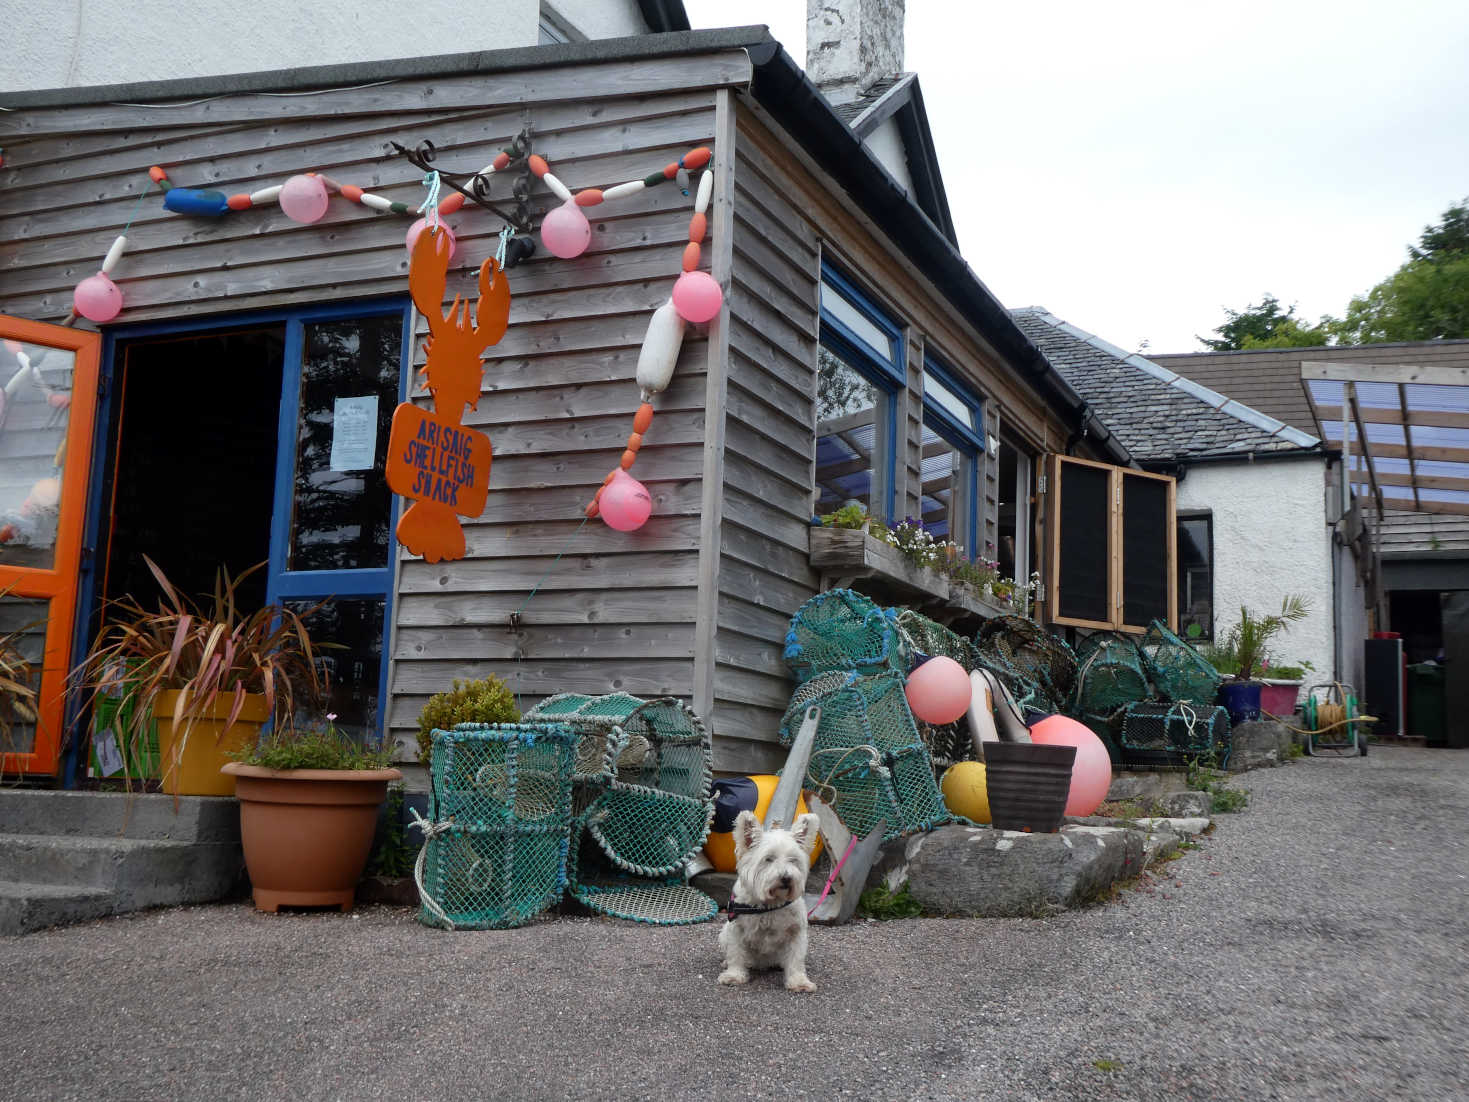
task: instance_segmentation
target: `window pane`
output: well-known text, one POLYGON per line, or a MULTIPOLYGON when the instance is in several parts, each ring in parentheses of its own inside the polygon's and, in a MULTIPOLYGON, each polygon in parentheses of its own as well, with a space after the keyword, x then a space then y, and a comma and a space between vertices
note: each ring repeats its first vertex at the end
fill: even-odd
POLYGON ((1179 634, 1187 639, 1213 640, 1213 629, 1210 517, 1180 519, 1177 524, 1178 538, 1178 568, 1179 634))
POLYGON ((1146 627, 1153 619, 1168 620, 1170 587, 1167 536, 1173 520, 1169 508, 1168 482, 1124 473, 1123 478, 1123 623, 1146 627))
POLYGON ((59 515, 64 444, 68 425, 74 360, 72 351, 7 340, 0 348, 0 565, 44 569, 53 566, 59 515))
MULTIPOLYGON (((319 662, 328 677, 330 686, 326 712, 336 714, 335 725, 342 731, 374 745, 377 737, 378 703, 383 653, 385 602, 382 598, 363 599, 331 599, 304 621, 314 644, 334 643, 342 646, 323 649, 319 662)), ((317 602, 309 600, 292 600, 284 604, 302 614, 317 602)))
POLYGON ((34 750, 36 713, 40 688, 50 602, 46 599, 20 597, 6 593, 0 596, 0 678, 26 686, 37 695, 29 698, 12 690, 0 692, 0 753, 28 754, 34 750))
POLYGON ((924 525, 937 540, 951 539, 961 547, 966 557, 974 557, 967 531, 956 529, 968 491, 965 478, 965 454, 926 425, 922 431, 923 453, 921 464, 921 519, 924 525))
POLYGON ((1016 577, 1017 557, 1017 542, 1025 509, 1017 499, 1019 456, 1017 449, 1006 441, 1002 441, 998 450, 997 511, 997 530, 998 544, 995 555, 1001 577, 1016 577))
POLYGON ((819 353, 817 423, 816 480, 819 493, 816 512, 829 513, 852 501, 858 502, 872 513, 873 464, 880 393, 876 386, 829 349, 821 346, 819 353))
POLYGON ((822 311, 831 316, 868 345, 873 352, 886 362, 893 363, 893 339, 852 303, 823 281, 820 290, 820 306, 822 311))
POLYGON ((1058 595, 1056 616, 1106 623, 1112 623, 1109 532, 1111 527, 1110 473, 1107 469, 1072 463, 1061 463, 1059 479, 1059 558, 1057 579, 1058 595))
POLYGON ((400 315, 338 321, 305 325, 292 524, 287 569, 298 571, 382 567, 388 563, 390 494, 384 472, 388 436, 399 390, 402 326, 400 315))
POLYGON ((924 379, 924 397, 926 402, 932 402, 940 407, 960 424, 972 430, 977 430, 975 409, 955 392, 943 384, 932 373, 926 373, 924 379))

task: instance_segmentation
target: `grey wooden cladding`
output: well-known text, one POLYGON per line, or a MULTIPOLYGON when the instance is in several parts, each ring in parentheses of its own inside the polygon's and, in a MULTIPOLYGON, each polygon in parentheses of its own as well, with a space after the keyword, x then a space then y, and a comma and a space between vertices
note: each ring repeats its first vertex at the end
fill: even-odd
POLYGON ((548 103, 630 96, 747 83, 753 68, 744 50, 690 57, 650 58, 636 63, 584 64, 421 80, 399 79, 374 87, 356 87, 274 96, 257 93, 143 106, 116 104, 34 109, 0 114, 0 136, 9 142, 24 137, 123 130, 134 131, 266 120, 310 119, 354 115, 371 117, 394 113, 430 113, 453 109, 522 105, 531 110, 548 103))
POLYGON ((790 615, 816 591, 820 580, 810 566, 807 547, 815 444, 813 422, 820 262, 817 231, 792 203, 799 200, 763 171, 764 157, 743 140, 743 130, 737 139, 734 205, 733 267, 728 298, 730 319, 723 506, 713 727, 716 733, 715 766, 719 771, 772 772, 784 763, 785 753, 775 738, 793 686, 782 657, 790 615))
MULTIPOLYGON (((715 88, 749 78, 749 59, 735 53, 393 85, 299 97, 233 96, 191 106, 143 108, 103 105, 0 115, 7 155, 0 186, 0 311, 44 319, 66 314, 75 282, 92 272, 130 216, 129 249, 114 274, 125 295, 124 322, 379 296, 407 299, 406 219, 334 199, 321 222, 298 226, 273 205, 209 220, 165 213, 156 187, 140 204, 150 164, 164 164, 174 185, 249 193, 310 169, 415 206, 423 197, 418 171, 388 151, 388 142, 435 141, 444 168, 478 169, 528 124, 538 151, 573 190, 640 179, 715 135, 715 88)), ((541 250, 511 273, 512 305, 509 332, 487 353, 482 398, 465 420, 490 435, 495 452, 485 513, 465 523, 467 558, 435 565, 402 555, 398 571, 388 727, 400 739, 411 733, 424 700, 456 679, 498 674, 529 702, 562 691, 690 695, 693 672, 710 344, 692 326, 634 472, 655 498, 655 514, 639 532, 621 533, 582 515, 585 506, 622 454, 639 400, 633 373, 651 311, 667 299, 679 271, 691 199, 667 185, 588 211, 593 241, 584 256, 562 261, 541 250)), ((460 246, 445 296, 474 297, 476 264, 492 250, 499 220, 468 205, 450 219, 460 246)), ((538 214, 556 203, 538 184, 529 201, 538 214)), ((496 179, 491 196, 508 197, 512 181, 496 179)))

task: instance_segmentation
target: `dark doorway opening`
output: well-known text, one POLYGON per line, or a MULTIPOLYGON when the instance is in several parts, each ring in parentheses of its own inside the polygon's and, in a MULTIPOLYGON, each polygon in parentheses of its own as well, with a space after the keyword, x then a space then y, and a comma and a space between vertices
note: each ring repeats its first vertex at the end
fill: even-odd
MULTIPOLYGON (((181 592, 200 601, 210 598, 220 566, 235 577, 268 559, 276 473, 278 424, 283 374, 284 326, 137 341, 120 348, 116 378, 113 479, 104 529, 107 538, 103 594, 111 600, 128 594, 148 608, 156 607, 159 590, 143 559, 149 556, 181 592)), ((253 572, 238 594, 244 608, 266 604, 267 570, 253 572)))

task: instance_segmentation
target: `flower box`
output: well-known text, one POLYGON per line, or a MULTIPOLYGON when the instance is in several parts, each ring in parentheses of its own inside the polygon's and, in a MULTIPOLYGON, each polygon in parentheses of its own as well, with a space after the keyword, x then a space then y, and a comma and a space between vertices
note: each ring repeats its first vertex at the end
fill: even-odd
POLYGON ((833 587, 850 587, 855 580, 866 579, 882 590, 883 594, 905 599, 903 603, 945 602, 950 596, 950 586, 947 578, 935 571, 911 563, 896 547, 876 539, 860 529, 812 527, 810 531, 810 559, 812 566, 832 582, 833 587))

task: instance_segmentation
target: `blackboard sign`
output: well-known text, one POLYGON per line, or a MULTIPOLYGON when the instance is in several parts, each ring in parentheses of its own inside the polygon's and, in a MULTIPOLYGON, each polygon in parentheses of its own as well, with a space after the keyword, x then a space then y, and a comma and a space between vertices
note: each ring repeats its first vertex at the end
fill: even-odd
POLYGON ((1123 623, 1145 628, 1154 618, 1169 622, 1169 597, 1173 582, 1169 535, 1172 523, 1169 507, 1169 482, 1162 480, 1124 473, 1122 507, 1122 559, 1123 623))
POLYGON ((1057 617, 1109 623, 1113 620, 1109 606, 1111 559, 1109 551, 1109 535, 1111 527, 1110 470, 1106 468, 1062 461, 1057 470, 1059 544, 1057 617))

